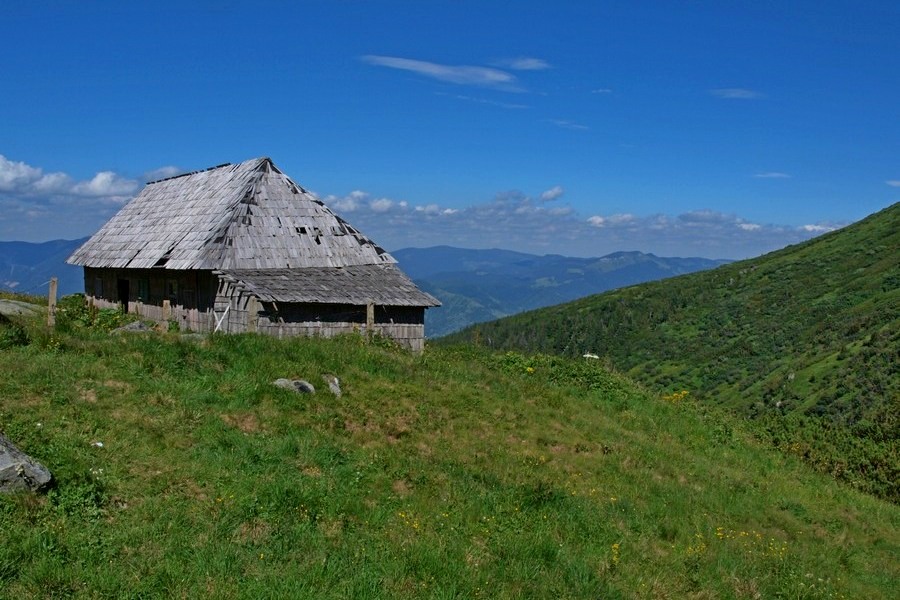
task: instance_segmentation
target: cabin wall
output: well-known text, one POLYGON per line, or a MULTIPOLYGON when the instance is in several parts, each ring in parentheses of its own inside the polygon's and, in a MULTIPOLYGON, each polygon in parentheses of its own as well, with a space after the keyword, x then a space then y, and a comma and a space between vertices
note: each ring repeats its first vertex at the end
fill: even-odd
POLYGON ((126 308, 127 312, 160 322, 173 320, 178 323, 181 329, 202 332, 213 331, 210 324, 214 324, 213 305, 215 296, 217 279, 210 271, 186 271, 151 269, 121 269, 84 267, 85 296, 99 308, 126 308))
MULTIPOLYGON (((256 298, 240 288, 222 280, 219 286, 215 304, 215 312, 219 326, 219 331, 235 333, 253 331, 276 337, 305 336, 331 337, 343 334, 366 333, 367 306, 340 304, 259 302, 256 298)), ((375 306, 373 333, 393 339, 403 346, 418 353, 424 349, 424 307, 391 307, 375 306)))
MULTIPOLYGON (((332 337, 340 334, 365 333, 367 329, 367 307, 358 305, 313 303, 263 303, 245 290, 215 276, 209 271, 182 271, 151 269, 117 269, 84 267, 86 297, 99 308, 118 308, 127 304, 127 311, 161 323, 172 321, 178 323, 181 331, 235 333, 256 332, 277 337, 302 336, 332 337)), ((393 339, 402 346, 417 352, 424 350, 424 307, 374 306, 373 333, 393 339)))

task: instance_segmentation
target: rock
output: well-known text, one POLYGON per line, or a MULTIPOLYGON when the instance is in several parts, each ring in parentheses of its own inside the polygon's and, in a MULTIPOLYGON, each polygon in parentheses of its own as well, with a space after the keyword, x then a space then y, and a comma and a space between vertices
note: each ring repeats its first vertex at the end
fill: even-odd
POLYGON ((113 331, 114 333, 123 332, 146 332, 153 330, 144 323, 145 322, 139 321, 135 321, 114 329, 113 331))
POLYGON ((314 394, 315 390, 314 386, 308 382, 304 380, 294 380, 294 385, 297 391, 303 393, 314 394))
POLYGON ((273 382, 273 385, 300 393, 313 394, 315 393, 315 388, 308 382, 302 379, 296 380, 292 380, 284 378, 280 378, 273 382))
POLYGON ((30 316, 35 315, 41 312, 46 312, 46 307, 44 307, 21 301, 13 300, 0 299, 0 315, 9 316, 30 316))
POLYGON ((19 491, 40 491, 48 486, 52 478, 51 474, 48 469, 29 456, 23 453, 4 436, 0 434, 0 493, 7 493, 19 491))
POLYGON ((340 398, 342 394, 339 379, 335 376, 330 374, 326 374, 322 377, 328 385, 330 390, 336 397, 340 398))

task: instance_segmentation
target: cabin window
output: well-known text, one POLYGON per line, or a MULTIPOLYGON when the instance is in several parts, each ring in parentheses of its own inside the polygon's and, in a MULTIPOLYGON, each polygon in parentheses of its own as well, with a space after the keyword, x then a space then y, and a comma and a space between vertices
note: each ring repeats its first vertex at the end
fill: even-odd
POLYGON ((186 308, 196 308, 195 299, 195 293, 193 289, 186 288, 182 290, 183 304, 186 308))
POLYGON ((145 279, 139 279, 137 282, 137 299, 142 302, 149 302, 149 280, 145 279))
POLYGON ((93 294, 95 298, 103 298, 103 282, 102 278, 98 277, 94 279, 93 294))

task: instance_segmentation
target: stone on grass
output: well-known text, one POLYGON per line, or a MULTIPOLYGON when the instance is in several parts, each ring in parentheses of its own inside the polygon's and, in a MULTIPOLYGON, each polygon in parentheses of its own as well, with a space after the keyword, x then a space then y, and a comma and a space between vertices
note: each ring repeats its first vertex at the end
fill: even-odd
POLYGON ((336 397, 340 398, 342 394, 339 379, 335 376, 331 374, 326 374, 322 377, 328 385, 330 390, 336 397))
POLYGON ((147 332, 152 331, 152 328, 147 325, 142 321, 134 321, 127 324, 117 328, 113 331, 114 333, 123 332, 147 332))
POLYGON ((313 385, 303 379, 293 380, 284 378, 280 378, 273 382, 273 385, 300 393, 309 394, 315 394, 315 389, 313 385))
POLYGON ((40 491, 48 486, 52 478, 50 471, 38 462, 21 451, 4 436, 0 434, 0 493, 7 493, 21 491, 40 491))

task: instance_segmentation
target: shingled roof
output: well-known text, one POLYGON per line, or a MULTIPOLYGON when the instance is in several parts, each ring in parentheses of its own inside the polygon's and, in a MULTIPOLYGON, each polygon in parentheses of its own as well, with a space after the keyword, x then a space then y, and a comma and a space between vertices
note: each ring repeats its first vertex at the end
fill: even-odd
POLYGON ((402 306, 440 306, 438 300, 418 289, 410 279, 392 264, 397 260, 277 169, 269 158, 258 158, 235 165, 228 164, 147 184, 145 188, 68 259, 69 264, 101 268, 211 270, 224 279, 259 296, 263 301, 345 303, 362 304, 369 302, 402 306))
POLYGON ((286 270, 276 269, 259 271, 247 270, 215 272, 223 279, 265 301, 308 303, 325 303, 363 305, 371 302, 380 305, 403 306, 439 306, 440 302, 418 289, 412 281, 393 264, 341 267, 306 268, 286 270))
POLYGON ((279 269, 301 267, 338 267, 397 262, 388 253, 336 215, 318 199, 278 170, 269 158, 258 158, 235 165, 230 164, 150 183, 68 259, 69 264, 93 267, 191 269, 279 269))

